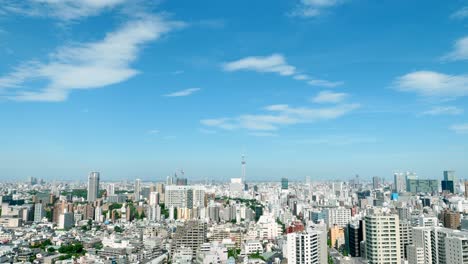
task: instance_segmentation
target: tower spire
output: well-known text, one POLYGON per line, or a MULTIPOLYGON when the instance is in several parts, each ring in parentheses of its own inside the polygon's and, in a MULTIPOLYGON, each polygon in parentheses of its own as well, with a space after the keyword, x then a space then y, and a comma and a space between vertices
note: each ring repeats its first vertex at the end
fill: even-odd
POLYGON ((242 173, 242 180, 245 184, 246 169, 245 167, 246 165, 245 156, 243 153, 241 157, 242 173))

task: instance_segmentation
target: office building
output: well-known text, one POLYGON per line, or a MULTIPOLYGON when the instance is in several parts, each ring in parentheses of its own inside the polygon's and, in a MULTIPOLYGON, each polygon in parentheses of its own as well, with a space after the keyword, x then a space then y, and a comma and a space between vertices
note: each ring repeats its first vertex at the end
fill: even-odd
POLYGON ((289 185, 288 183, 288 179, 286 178, 282 178, 281 181, 281 189, 284 190, 288 190, 288 185, 289 185))
POLYGON ((376 189, 380 188, 381 186, 381 178, 376 176, 374 176, 372 180, 373 180, 373 188, 376 189))
POLYGON ((88 177, 88 181, 87 200, 90 202, 92 202, 96 201, 99 197, 99 192, 100 176, 99 172, 91 172, 88 177))
POLYGON ((395 173, 394 176, 394 192, 398 193, 405 192, 406 192, 406 175, 403 173, 395 173))
POLYGON ((336 225, 340 227, 345 227, 350 222, 351 218, 351 210, 347 208, 344 208, 340 207, 338 208, 330 208, 324 209, 325 219, 325 223, 329 226, 327 227, 331 227, 334 225, 336 225))
POLYGON ((350 256, 355 257, 360 257, 361 255, 361 246, 360 242, 363 241, 364 237, 363 238, 364 232, 364 221, 360 220, 360 221, 348 224, 346 231, 347 247, 350 256))
POLYGON ((157 192, 150 192, 149 199, 149 205, 158 205, 159 203, 159 193, 157 192))
POLYGON ((421 179, 407 179, 407 192, 416 193, 438 193, 439 187, 439 183, 437 180, 421 179))
POLYGON ((41 222, 42 220, 45 216, 45 211, 42 203, 36 203, 34 206, 34 222, 41 222))
POLYGON ((140 179, 136 179, 135 181, 134 188, 134 200, 136 201, 140 201, 141 199, 141 181, 140 179))
POLYGON ((187 208, 192 209, 193 207, 204 208, 205 206, 205 191, 204 187, 200 186, 184 186, 170 185, 165 187, 165 204, 167 208, 173 207, 176 208, 187 208))

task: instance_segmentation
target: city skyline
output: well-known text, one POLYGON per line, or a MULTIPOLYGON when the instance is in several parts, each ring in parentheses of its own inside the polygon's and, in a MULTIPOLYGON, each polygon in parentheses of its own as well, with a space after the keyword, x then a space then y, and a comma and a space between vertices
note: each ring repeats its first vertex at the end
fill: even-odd
POLYGON ((217 1, 191 2, 108 0, 97 4, 92 1, 19 1, 0 0, 0 113, 0 180, 25 179, 31 176, 48 180, 85 180, 90 171, 101 171, 103 180, 143 179, 163 179, 177 168, 183 168, 191 180, 242 178, 241 155, 246 154, 246 181, 276 179, 302 180, 309 176, 313 180, 351 179, 355 174, 369 180, 376 176, 392 181, 394 172, 415 171, 420 177, 441 180, 445 170, 455 170, 458 179, 468 178, 468 120, 466 113, 468 82, 466 68, 468 57, 467 2, 393 1, 386 3, 363 1, 237 1, 233 3, 221 3, 217 1))

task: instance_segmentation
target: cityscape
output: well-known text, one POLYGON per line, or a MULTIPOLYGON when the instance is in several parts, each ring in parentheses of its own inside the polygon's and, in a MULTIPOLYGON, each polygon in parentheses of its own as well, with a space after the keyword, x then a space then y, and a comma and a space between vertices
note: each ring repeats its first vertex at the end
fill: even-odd
POLYGON ((31 176, 30 180, 2 184, 2 207, 0 221, 1 263, 239 263, 466 263, 468 259, 468 213, 468 181, 457 178, 455 171, 444 171, 440 179, 423 179, 413 172, 395 173, 393 182, 374 176, 371 181, 364 181, 357 175, 348 181, 314 182, 309 177, 302 181, 291 182, 286 177, 279 181, 257 182, 246 178, 246 159, 242 156, 240 177, 226 182, 191 183, 182 169, 167 177, 166 182, 145 182, 139 179, 133 181, 109 182, 98 172, 90 172, 87 181, 67 182, 48 182, 31 176))
POLYGON ((468 264, 468 48, 468 1, 404 0, 282 0, 193 1, 171 0, 0 0, 0 263, 61 264, 468 264))

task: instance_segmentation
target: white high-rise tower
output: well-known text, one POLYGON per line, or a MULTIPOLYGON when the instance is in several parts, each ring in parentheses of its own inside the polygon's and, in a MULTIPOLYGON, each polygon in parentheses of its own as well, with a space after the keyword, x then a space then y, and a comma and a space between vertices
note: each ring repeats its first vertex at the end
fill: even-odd
POLYGON ((242 180, 245 184, 246 169, 245 167, 246 165, 245 156, 243 153, 241 162, 242 168, 242 180))
POLYGON ((88 182, 87 199, 89 202, 93 202, 97 200, 99 193, 99 188, 100 176, 99 172, 91 172, 88 177, 88 182))

